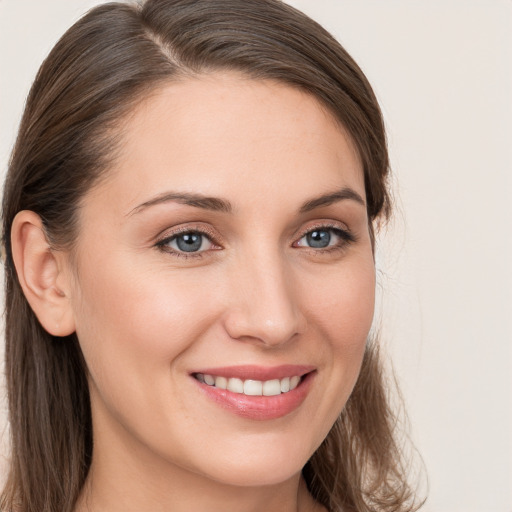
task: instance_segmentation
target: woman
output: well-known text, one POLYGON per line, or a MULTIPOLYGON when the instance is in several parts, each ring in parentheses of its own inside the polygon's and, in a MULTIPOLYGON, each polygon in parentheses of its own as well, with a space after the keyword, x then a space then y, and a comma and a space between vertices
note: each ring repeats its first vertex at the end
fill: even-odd
POLYGON ((3 207, 6 256, 6 364, 13 457, 1 507, 7 511, 294 511, 412 511, 414 496, 407 483, 375 344, 368 338, 375 304, 374 229, 389 214, 387 150, 381 114, 370 85, 357 65, 332 37, 305 15, 276 0, 148 0, 141 6, 109 4, 95 8, 66 33, 43 64, 29 97, 7 177, 3 207))

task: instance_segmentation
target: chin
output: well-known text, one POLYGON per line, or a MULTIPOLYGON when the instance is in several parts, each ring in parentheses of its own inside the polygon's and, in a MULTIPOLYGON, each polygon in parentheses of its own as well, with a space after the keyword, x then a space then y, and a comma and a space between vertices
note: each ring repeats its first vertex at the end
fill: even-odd
POLYGON ((226 485, 241 487, 258 487, 279 485, 291 479, 301 472, 303 465, 291 466, 285 463, 279 464, 274 460, 272 464, 260 465, 249 467, 245 464, 220 471, 215 475, 215 480, 226 485))
POLYGON ((301 444, 287 442, 283 439, 277 447, 274 443, 269 443, 266 449, 259 443, 254 443, 250 449, 234 450, 226 450, 224 459, 219 459, 213 454, 209 461, 212 465, 206 472, 211 474, 214 480, 227 485, 246 487, 267 486, 277 485, 289 480, 298 475, 313 453, 304 449, 307 443, 302 444, 302 450, 298 448, 301 444), (227 454, 230 454, 228 459, 227 454))

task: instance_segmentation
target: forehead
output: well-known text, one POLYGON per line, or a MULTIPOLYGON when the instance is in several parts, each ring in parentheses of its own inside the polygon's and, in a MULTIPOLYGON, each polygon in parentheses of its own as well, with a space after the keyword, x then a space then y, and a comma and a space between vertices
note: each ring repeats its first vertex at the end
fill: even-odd
POLYGON ((354 187, 364 198, 364 180, 361 162, 351 139, 341 125, 314 97, 299 90, 274 81, 249 79, 234 73, 215 73, 168 84, 151 92, 123 122, 119 155, 110 173, 110 177, 102 187, 115 187, 116 203, 124 213, 149 197, 168 190, 194 192, 212 196, 231 196, 231 202, 249 204, 256 198, 288 197, 309 195, 346 186, 354 187))

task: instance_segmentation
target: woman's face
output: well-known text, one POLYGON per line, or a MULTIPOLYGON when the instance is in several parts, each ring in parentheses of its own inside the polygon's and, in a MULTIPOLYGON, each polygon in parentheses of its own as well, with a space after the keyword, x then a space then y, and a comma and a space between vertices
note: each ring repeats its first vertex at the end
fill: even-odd
POLYGON ((348 137, 313 97, 283 85, 219 73, 168 85, 150 96, 125 120, 120 155, 106 179, 87 194, 80 211, 80 233, 73 259, 71 299, 77 334, 88 366, 94 427, 94 464, 167 469, 237 485, 262 485, 282 482, 297 474, 327 434, 349 396, 357 378, 373 314, 375 278, 361 163, 348 137))

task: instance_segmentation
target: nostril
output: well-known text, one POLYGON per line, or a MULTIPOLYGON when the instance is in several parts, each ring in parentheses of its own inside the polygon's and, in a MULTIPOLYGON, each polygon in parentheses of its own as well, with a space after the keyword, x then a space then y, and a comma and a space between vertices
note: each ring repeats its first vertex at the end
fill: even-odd
POLYGON ((298 323, 295 318, 280 321, 258 320, 255 314, 244 316, 239 313, 235 314, 230 314, 225 323, 226 330, 230 337, 236 340, 243 341, 255 341, 264 345, 271 347, 283 345, 293 341, 299 334, 298 323))

